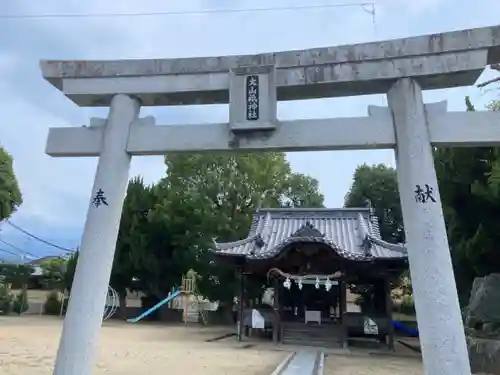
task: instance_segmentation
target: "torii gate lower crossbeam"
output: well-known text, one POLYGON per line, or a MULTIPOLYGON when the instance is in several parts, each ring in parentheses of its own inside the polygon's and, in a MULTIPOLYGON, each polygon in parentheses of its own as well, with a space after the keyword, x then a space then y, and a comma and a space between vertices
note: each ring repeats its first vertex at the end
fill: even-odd
POLYGON ((131 156, 200 151, 329 150, 373 148, 392 148, 396 150, 398 179, 425 371, 429 375, 467 375, 471 373, 432 153, 432 145, 484 146, 500 144, 500 113, 447 113, 443 104, 424 105, 421 90, 473 84, 488 63, 500 62, 500 26, 360 45, 249 56, 185 59, 107 62, 42 62, 45 78, 82 106, 111 105, 108 121, 94 120, 89 128, 50 129, 46 152, 54 156, 100 156, 88 211, 78 265, 54 371, 54 375, 90 375, 94 366, 100 328, 127 180, 131 156), (279 122, 276 118, 276 101, 348 95, 357 94, 387 93, 389 108, 371 107, 366 118, 279 122), (139 100, 145 105, 230 103, 230 123, 190 126, 155 126, 152 119, 138 120, 139 100))

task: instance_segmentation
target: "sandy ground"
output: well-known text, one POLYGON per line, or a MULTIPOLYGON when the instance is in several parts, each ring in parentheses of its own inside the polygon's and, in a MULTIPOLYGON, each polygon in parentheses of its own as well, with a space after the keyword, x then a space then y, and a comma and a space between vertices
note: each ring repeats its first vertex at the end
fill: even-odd
POLYGON ((423 375, 421 359, 401 357, 400 358, 385 356, 351 356, 329 355, 325 358, 324 375, 423 375))
MULTIPOLYGON (((194 373, 205 375, 270 375, 276 367, 289 353, 282 345, 279 351, 271 343, 250 345, 238 345, 233 338, 210 343, 204 341, 220 336, 229 331, 223 328, 207 328, 199 326, 136 324, 120 322, 106 322, 102 330, 99 359, 94 375, 111 374, 130 375, 143 374, 147 375, 182 374, 194 373)), ((51 317, 26 316, 20 317, 0 317, 0 366, 2 375, 51 375, 63 320, 51 317)), ((421 361, 415 358, 359 355, 341 355, 329 354, 325 361, 324 375, 419 375, 423 374, 421 361)))
MULTIPOLYGON (((269 375, 288 353, 282 351, 262 350, 238 347, 232 339, 210 343, 204 341, 226 333, 220 329, 184 326, 162 326, 146 324, 136 324, 117 322, 105 323, 102 330, 99 359, 94 375, 108 374, 133 375, 141 374, 154 375, 193 373, 207 375, 269 375)), ((63 320, 47 317, 14 317, 0 317, 0 366, 2 375, 51 375, 63 320)))

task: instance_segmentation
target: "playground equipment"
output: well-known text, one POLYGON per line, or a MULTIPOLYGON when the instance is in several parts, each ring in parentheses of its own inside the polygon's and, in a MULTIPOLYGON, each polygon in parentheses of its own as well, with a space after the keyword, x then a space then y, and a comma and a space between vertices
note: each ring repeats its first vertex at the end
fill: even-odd
POLYGON ((206 313, 203 308, 200 308, 201 302, 196 286, 197 274, 193 271, 189 271, 186 276, 182 278, 182 285, 179 289, 175 290, 164 299, 137 317, 136 318, 128 319, 127 322, 136 323, 171 301, 182 295, 183 300, 182 303, 184 312, 183 317, 184 324, 188 322, 188 314, 190 306, 195 309, 201 318, 203 324, 207 324, 207 318, 206 313), (191 301, 191 296, 194 296, 194 301, 191 301))
POLYGON ((120 307, 119 296, 115 289, 110 286, 108 286, 108 291, 104 313, 103 320, 105 321, 112 317, 116 312, 119 307, 120 307))
POLYGON ((190 306, 195 309, 196 312, 201 319, 202 322, 205 326, 207 323, 207 316, 206 312, 204 308, 201 304, 202 303, 199 292, 197 287, 197 283, 198 275, 191 269, 182 280, 182 289, 184 292, 183 299, 184 297, 184 315, 183 319, 184 323, 188 323, 188 315, 190 306), (192 295, 194 297, 194 301, 190 300, 192 295))
POLYGON ((419 334, 418 329, 411 329, 405 326, 403 323, 393 319, 392 324, 395 330, 399 331, 410 337, 419 337, 419 334))
POLYGON ((179 295, 184 292, 181 290, 177 290, 177 291, 171 294, 167 297, 137 317, 136 318, 128 319, 127 322, 134 323, 135 323, 141 320, 152 313, 171 300, 179 296, 179 295))

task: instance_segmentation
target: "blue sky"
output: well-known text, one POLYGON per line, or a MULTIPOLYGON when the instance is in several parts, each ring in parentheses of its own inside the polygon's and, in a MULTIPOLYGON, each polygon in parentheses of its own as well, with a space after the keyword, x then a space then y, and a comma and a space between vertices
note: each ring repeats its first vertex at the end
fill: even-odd
MULTIPOLYGON (((148 17, 109 17, 0 19, 0 142, 14 157, 16 171, 24 197, 24 204, 11 220, 16 224, 41 237, 67 247, 75 247, 79 242, 96 165, 95 159, 55 159, 43 154, 48 128, 59 126, 77 126, 88 123, 89 117, 106 115, 106 110, 78 108, 42 78, 38 65, 39 59, 92 59, 157 58, 243 54, 339 45, 499 24, 500 2, 496 0, 457 1, 453 0, 375 0, 376 17, 374 25, 371 15, 358 6, 293 11, 180 15, 148 17)), ((112 1, 2 0, 0 15, 30 15, 80 13, 137 13, 301 6, 314 3, 304 0, 208 0, 144 1, 118 0, 112 1)), ((357 151, 294 153, 287 155, 294 170, 311 175, 319 180, 328 207, 340 207, 351 183, 354 170, 361 163, 385 163, 393 165, 393 151, 357 151)), ((359 97, 283 103, 278 106, 279 117, 284 119, 365 116, 368 104, 385 105, 384 96, 359 97)), ((227 106, 198 106, 194 107, 144 108, 142 115, 155 115, 160 124, 227 121, 227 106)), ((473 88, 425 92, 426 102, 448 100, 450 110, 464 110, 463 98, 470 94, 476 104, 485 104, 492 94, 473 88)), ((0 238, 34 254, 58 254, 57 250, 31 240, 3 223, 0 238)), ((141 174, 150 183, 166 173, 161 157, 143 157, 133 159, 131 176, 141 174)), ((313 4, 346 4, 345 0, 318 0, 313 4)), ((486 72, 482 78, 487 79, 491 73, 486 72)))

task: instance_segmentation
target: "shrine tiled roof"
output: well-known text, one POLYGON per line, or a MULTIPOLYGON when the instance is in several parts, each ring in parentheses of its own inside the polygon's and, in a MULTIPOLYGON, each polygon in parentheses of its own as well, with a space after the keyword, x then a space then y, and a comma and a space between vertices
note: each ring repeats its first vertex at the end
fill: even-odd
POLYGON ((235 256, 243 256, 248 259, 258 260, 271 258, 278 255, 281 251, 293 243, 315 243, 327 245, 341 257, 356 261, 370 261, 376 259, 403 259, 408 257, 405 245, 389 243, 381 239, 377 218, 373 216, 368 208, 312 209, 294 208, 284 209, 260 209, 254 215, 248 237, 238 241, 223 243, 215 242, 213 252, 218 255, 235 256))

